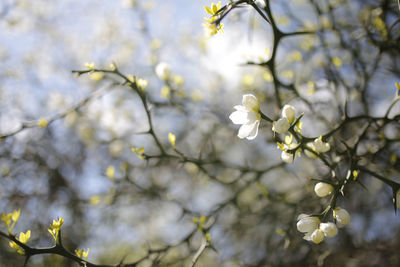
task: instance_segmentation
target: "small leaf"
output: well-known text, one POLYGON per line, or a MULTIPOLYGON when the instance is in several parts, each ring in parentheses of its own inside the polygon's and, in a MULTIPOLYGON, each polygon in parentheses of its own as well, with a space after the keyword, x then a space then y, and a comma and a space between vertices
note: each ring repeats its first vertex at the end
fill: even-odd
POLYGON ((204 7, 207 13, 211 15, 213 15, 212 10, 211 11, 210 7, 206 6, 204 7))

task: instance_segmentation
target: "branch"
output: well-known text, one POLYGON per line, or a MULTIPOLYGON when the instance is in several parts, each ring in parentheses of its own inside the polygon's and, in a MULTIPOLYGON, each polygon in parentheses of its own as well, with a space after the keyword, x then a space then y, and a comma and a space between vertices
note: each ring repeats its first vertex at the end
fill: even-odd
POLYGON ((200 257, 209 245, 209 242, 205 239, 207 238, 203 238, 202 242, 199 248, 193 257, 193 258, 189 267, 194 267, 200 257))

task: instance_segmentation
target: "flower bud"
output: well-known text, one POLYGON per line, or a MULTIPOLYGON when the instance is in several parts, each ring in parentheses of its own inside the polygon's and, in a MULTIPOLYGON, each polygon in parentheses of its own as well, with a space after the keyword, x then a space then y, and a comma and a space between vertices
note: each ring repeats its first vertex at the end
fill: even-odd
POLYGON ((293 106, 289 105, 285 105, 282 110, 282 117, 287 119, 287 120, 291 125, 295 120, 295 108, 293 106))
POLYGON ((333 223, 331 222, 327 222, 329 223, 321 223, 319 227, 323 232, 325 236, 330 238, 336 236, 338 232, 337 226, 333 223))
POLYGON ((272 130, 278 133, 283 133, 287 132, 290 127, 290 125, 287 119, 285 118, 280 118, 280 119, 274 122, 273 121, 273 125, 272 130))
POLYGON ((339 224, 343 225, 347 225, 350 221, 350 216, 348 212, 346 210, 339 207, 338 207, 334 209, 333 214, 334 218, 336 219, 339 224))
POLYGON ((286 163, 293 163, 294 159, 294 155, 285 151, 282 151, 281 156, 282 161, 284 161, 286 163))
POLYGON ((164 62, 160 62, 156 67, 155 70, 156 74, 159 78, 163 80, 167 80, 171 74, 171 70, 169 64, 168 64, 164 62))
POLYGON ((330 146, 329 143, 326 143, 321 140, 321 139, 318 138, 314 140, 313 145, 315 152, 319 153, 323 153, 328 151, 330 150, 330 146))
POLYGON ((320 222, 319 218, 317 217, 306 215, 301 215, 299 220, 297 223, 297 227, 298 231, 305 233, 312 232, 316 229, 317 229, 320 222))
POLYGON ((320 197, 324 197, 332 193, 333 189, 333 186, 329 184, 321 182, 320 182, 315 185, 314 190, 317 196, 320 197))
POLYGON ((312 242, 315 242, 313 243, 318 244, 324 240, 324 232, 322 230, 318 229, 316 229, 311 235, 310 237, 312 242))
POLYGON ((266 5, 265 0, 255 0, 255 4, 256 3, 258 7, 262 8, 262 9, 266 7, 266 5))

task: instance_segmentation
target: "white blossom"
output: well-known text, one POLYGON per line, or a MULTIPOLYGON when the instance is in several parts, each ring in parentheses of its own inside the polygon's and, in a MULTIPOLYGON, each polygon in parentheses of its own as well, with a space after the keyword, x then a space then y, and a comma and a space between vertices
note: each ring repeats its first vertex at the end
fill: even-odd
POLYGON ((293 163, 294 159, 294 154, 284 151, 282 151, 281 156, 282 161, 284 161, 286 163, 293 163))
POLYGON ((316 217, 303 214, 299 216, 299 219, 297 223, 297 227, 298 231, 305 233, 310 233, 317 229, 320 223, 320 221, 318 217, 316 217))
POLYGON ((272 126, 272 130, 275 132, 279 133, 279 134, 287 132, 291 125, 295 120, 295 109, 293 106, 289 105, 285 105, 282 110, 282 117, 276 121, 273 122, 272 126))
POLYGON ((338 207, 334 209, 333 214, 334 217, 340 225, 347 225, 350 221, 350 217, 349 213, 346 210, 339 207, 338 207))
POLYGON ((283 133, 287 132, 290 127, 290 125, 287 119, 285 118, 280 118, 280 119, 274 122, 273 123, 272 130, 275 132, 279 133, 283 133))
POLYGON ((295 120, 295 108, 293 106, 289 105, 285 105, 282 110, 282 117, 287 119, 287 120, 291 125, 295 120))
POLYGON ((333 186, 327 183, 320 182, 315 185, 314 190, 317 196, 320 197, 324 197, 332 193, 333 189, 333 186))
POLYGON ((317 244, 321 243, 324 239, 324 233, 321 229, 317 229, 313 231, 310 237, 312 242, 315 242, 313 243, 317 244))
POLYGON ((155 68, 156 75, 161 79, 163 80, 167 80, 170 76, 171 74, 171 70, 170 65, 164 62, 160 62, 155 68))
POLYGON ((320 138, 318 138, 314 140, 313 145, 314 151, 318 153, 322 153, 326 152, 330 150, 330 146, 329 143, 327 143, 323 142, 320 138))
POLYGON ((329 223, 321 223, 319 227, 323 232, 325 236, 330 238, 336 236, 338 232, 337 226, 333 223, 331 222, 327 222, 329 223))
POLYGON ((237 110, 232 113, 229 117, 234 124, 242 124, 239 130, 238 137, 241 138, 246 138, 250 140, 254 139, 258 133, 258 128, 260 123, 261 117, 260 112, 259 114, 260 105, 257 99, 254 95, 250 94, 245 94, 247 95, 243 95, 242 101, 242 105, 238 105, 233 108, 237 110))

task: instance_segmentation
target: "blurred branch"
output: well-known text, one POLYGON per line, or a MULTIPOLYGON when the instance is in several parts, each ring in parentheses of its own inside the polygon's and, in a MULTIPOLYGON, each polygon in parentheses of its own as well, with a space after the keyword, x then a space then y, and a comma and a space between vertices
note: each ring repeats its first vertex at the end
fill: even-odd
MULTIPOLYGON (((106 91, 115 86, 119 84, 112 83, 114 84, 112 84, 104 87, 97 90, 93 92, 88 96, 76 104, 69 108, 49 118, 45 119, 48 126, 54 122, 65 117, 72 112, 78 110, 84 106, 89 102, 94 99, 98 98, 106 93, 106 91)), ((41 127, 38 124, 39 120, 32 122, 24 122, 15 130, 9 133, 4 134, 0 136, 0 140, 8 138, 13 136, 19 133, 25 129, 41 127)))

